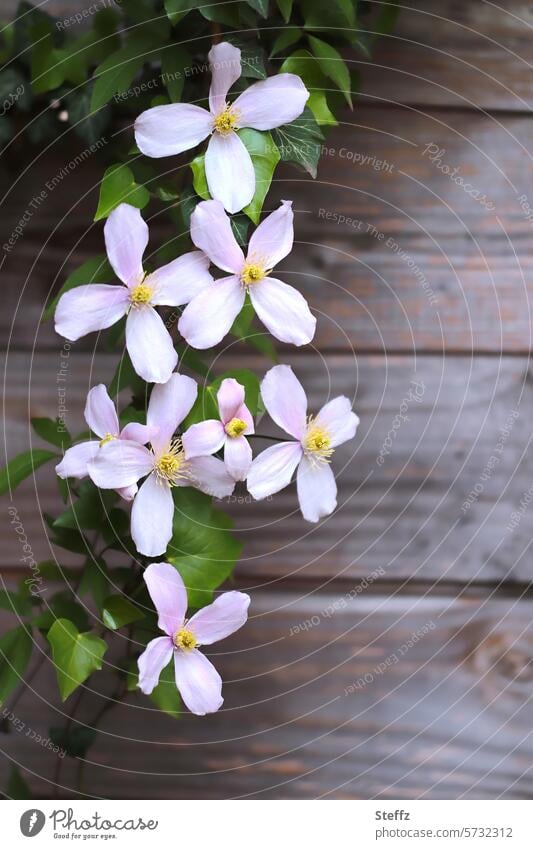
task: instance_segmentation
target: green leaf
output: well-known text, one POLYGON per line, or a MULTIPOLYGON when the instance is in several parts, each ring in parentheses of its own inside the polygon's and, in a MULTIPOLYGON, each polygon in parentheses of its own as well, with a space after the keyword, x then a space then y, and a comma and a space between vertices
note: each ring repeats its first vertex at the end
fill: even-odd
POLYGON ((75 758, 85 758, 90 747, 96 739, 97 734, 96 729, 89 727, 78 726, 74 727, 54 727, 50 728, 50 738, 55 745, 65 752, 68 757, 75 758))
POLYGON ((132 389, 135 394, 139 394, 143 392, 144 386, 144 382, 136 373, 131 362, 129 355, 126 351, 121 358, 117 366, 109 388, 109 393, 111 398, 115 398, 122 390, 128 387, 132 389))
POLYGON ((116 630, 130 623, 144 618, 143 612, 126 598, 119 595, 114 595, 107 598, 103 605, 102 617, 104 623, 109 629, 116 630))
POLYGON ((69 551, 86 555, 92 549, 86 538, 77 530, 59 527, 55 527, 55 518, 45 513, 44 516, 46 521, 52 532, 50 539, 51 543, 69 551))
POLYGON ((241 50, 241 77, 248 79, 265 79, 268 75, 265 67, 266 55, 257 42, 245 41, 231 34, 226 39, 241 50))
POLYGON ((329 107, 326 93, 327 81, 325 76, 321 70, 317 60, 308 50, 300 49, 287 58, 283 63, 280 69, 281 73, 292 73, 298 75, 303 81, 310 93, 306 106, 314 115, 318 125, 336 125, 337 122, 329 107))
POLYGON ((247 244, 248 238, 248 232, 250 224, 250 221, 247 215, 240 213, 239 214, 231 216, 231 224, 232 230, 237 241, 240 246, 243 247, 247 244))
POLYGON ((85 630, 90 626, 86 609, 78 602, 73 594, 72 589, 68 589, 55 593, 52 597, 47 600, 47 609, 40 613, 31 620, 31 624, 43 631, 48 631, 58 619, 67 619, 73 622, 76 627, 81 631, 85 630))
POLYGON ((270 53, 271 58, 283 52, 287 48, 301 39, 302 35, 302 30, 296 27, 292 28, 285 28, 275 40, 270 53))
POLYGON ((58 293, 49 303, 43 315, 43 320, 49 320, 53 315, 60 297, 67 291, 78 286, 93 283, 104 283, 109 282, 113 279, 114 273, 105 255, 101 254, 86 261, 69 275, 58 293))
POLYGON ((3 705, 10 694, 23 679, 31 656, 33 645, 31 630, 23 626, 19 626, 3 634, 0 640, 0 705, 3 705))
POLYGON ((273 138, 281 154, 282 160, 295 162, 302 166, 312 177, 316 179, 318 161, 320 156, 323 136, 313 115, 309 109, 305 108, 301 116, 291 123, 278 128, 273 131, 273 138))
POLYGON ((286 24, 290 19, 292 11, 293 0, 276 0, 278 8, 282 15, 286 24))
POLYGON ((35 432, 44 440, 64 450, 70 446, 72 442, 72 438, 60 419, 53 420, 45 417, 32 417, 31 424, 35 432))
POLYGON ((32 613, 32 606, 30 600, 25 592, 17 591, 9 591, 2 588, 0 591, 0 608, 10 612, 20 618, 28 615, 32 613))
POLYGON ((150 699, 156 704, 158 708, 173 718, 178 719, 182 711, 181 699, 176 686, 173 661, 161 672, 158 683, 150 695, 150 699))
POLYGON ((145 187, 137 184, 132 171, 127 165, 117 164, 106 169, 101 184, 98 206, 94 218, 94 222, 106 218, 120 203, 127 203, 140 209, 144 208, 150 199, 150 193, 145 187))
POLYGON ((68 509, 53 522, 53 530, 64 528, 76 530, 81 528, 83 530, 100 530, 109 512, 118 499, 116 492, 97 488, 90 480, 85 480, 80 484, 79 496, 68 509))
POLYGON ((0 103, 7 112, 11 107, 16 105, 17 109, 27 110, 30 106, 32 100, 30 88, 26 79, 19 69, 14 66, 10 66, 0 71, 0 103))
POLYGON ((244 305, 234 322, 229 332, 241 339, 245 340, 255 315, 255 311, 252 304, 248 293, 247 292, 244 305))
POLYGON ((83 568, 83 572, 78 592, 81 597, 88 592, 94 600, 98 611, 101 611, 105 600, 109 595, 111 589, 109 575, 105 561, 100 557, 89 557, 83 568))
POLYGON ((271 134, 267 132, 262 132, 252 129, 241 129, 238 134, 250 154, 255 172, 255 193, 251 203, 242 211, 251 219, 254 224, 259 224, 263 204, 271 184, 274 171, 280 159, 280 153, 273 141, 271 134))
POLYGON ((195 0, 164 0, 164 6, 168 17, 173 25, 179 22, 187 13, 195 8, 197 4, 196 4, 195 0))
POLYGON ((74 624, 67 619, 58 619, 48 632, 47 638, 52 650, 52 656, 56 671, 61 698, 64 702, 70 694, 95 671, 102 669, 102 660, 107 648, 106 642, 90 632, 80 633, 74 624))
POLYGON ((41 466, 53 459, 58 459, 57 453, 41 449, 34 449, 22 453, 11 460, 4 468, 0 470, 0 495, 13 491, 22 481, 28 477, 41 466))
POLYGON ((111 109, 108 105, 95 112, 91 111, 91 103, 93 84, 90 82, 65 97, 65 104, 68 114, 69 123, 73 128, 76 135, 89 145, 97 149, 104 146, 106 142, 103 135, 110 122, 111 114, 111 109))
POLYGON ((300 0, 300 9, 305 21, 305 27, 309 29, 324 30, 330 35, 342 35, 350 37, 351 33, 356 24, 356 5, 354 0, 300 0), (333 33, 336 28, 339 33, 333 33))
POLYGON ((191 66, 191 58, 190 53, 178 44, 172 44, 161 51, 161 77, 170 97, 173 102, 180 102, 185 80, 185 68, 191 66))
POLYGON ((268 14, 269 0, 246 0, 247 4, 262 17, 266 18, 268 14))
POLYGON ((6 790, 6 798, 11 799, 26 800, 32 798, 31 790, 26 782, 23 778, 17 766, 12 764, 6 790))
POLYGON ((128 88, 145 63, 150 57, 146 55, 146 51, 137 39, 131 39, 130 43, 120 48, 107 57, 95 70, 94 75, 95 79, 90 108, 93 113, 108 103, 114 95, 124 93, 128 88))
POLYGON ((210 199, 210 195, 207 183, 205 168, 205 154, 200 154, 193 159, 190 164, 193 176, 193 187, 197 195, 204 200, 210 199))
POLYGON ((241 24, 239 15, 239 11, 235 2, 216 2, 211 4, 197 6, 198 10, 204 18, 211 22, 221 23, 236 29, 240 28, 241 24))
POLYGON ((312 50, 317 59, 321 69, 326 76, 334 82, 343 93, 350 107, 353 107, 351 93, 350 74, 347 66, 339 52, 333 47, 322 40, 310 35, 308 39, 312 50))

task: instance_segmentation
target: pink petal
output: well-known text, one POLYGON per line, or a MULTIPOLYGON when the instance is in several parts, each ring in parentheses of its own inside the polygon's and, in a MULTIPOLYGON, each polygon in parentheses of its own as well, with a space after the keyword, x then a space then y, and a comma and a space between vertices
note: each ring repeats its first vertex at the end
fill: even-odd
POLYGON ((232 634, 244 625, 247 621, 250 598, 246 593, 231 591, 222 594, 211 604, 201 609, 188 620, 187 628, 191 630, 199 643, 203 645, 210 645, 232 634))
POLYGON ((136 483, 132 485, 127 487, 121 488, 117 488, 116 492, 119 494, 122 499, 129 502, 133 500, 136 495, 138 491, 138 487, 136 483))
POLYGON ((157 428, 157 433, 152 440, 153 447, 157 453, 164 452, 167 448, 175 432, 183 420, 189 413, 197 397, 197 386, 196 381, 189 377, 181 374, 173 374, 167 383, 154 386, 151 394, 147 412, 147 423, 150 427, 157 428))
POLYGON ((350 400, 343 395, 333 399, 323 406, 316 417, 316 421, 327 429, 331 437, 331 446, 336 447, 355 436, 360 419, 352 410, 350 400))
POLYGON ((194 244, 207 255, 213 264, 223 270, 231 273, 240 274, 244 264, 244 255, 234 236, 230 221, 221 202, 217 200, 199 202, 191 216, 191 238, 194 244))
POLYGON ((294 236, 292 201, 282 201, 280 207, 265 218, 258 226, 250 238, 247 257, 249 261, 258 260, 266 269, 271 269, 292 251, 294 236))
POLYGON ((182 579, 176 568, 169 564, 164 563, 152 563, 146 568, 143 576, 151 598, 158 614, 158 627, 167 634, 172 637, 183 625, 187 608, 187 593, 182 579))
POLYGON ((249 152, 237 134, 233 132, 225 136, 215 132, 209 141, 205 158, 205 173, 210 194, 215 199, 221 202, 226 210, 231 213, 237 213, 250 203, 255 193, 255 170, 249 152))
POLYGON ((80 479, 88 475, 87 465, 93 458, 99 450, 99 444, 98 440, 93 440, 80 443, 67 449, 61 462, 55 467, 55 471, 58 476, 63 479, 68 478, 76 478, 80 479))
POLYGON ((173 652, 173 643, 167 636, 155 638, 148 643, 144 652, 139 656, 138 661, 139 678, 138 682, 140 690, 147 695, 151 693, 157 684, 162 671, 171 660, 173 652))
POLYGON ((283 73, 255 83, 246 90, 235 100, 234 106, 240 113, 239 125, 243 127, 249 127, 259 130, 270 130, 295 120, 302 113, 309 95, 301 79, 297 75, 283 73))
POLYGON ((306 429, 307 407, 307 399, 304 389, 289 365, 279 365, 273 367, 267 372, 261 384, 261 395, 267 411, 275 423, 281 428, 299 440, 303 437, 306 429))
POLYGON ((162 319, 154 309, 148 306, 137 308, 131 308, 126 323, 126 346, 136 373, 146 381, 153 383, 164 383, 168 381, 178 361, 178 356, 174 348, 172 339, 162 319))
POLYGON ((108 489, 116 489, 131 486, 151 471, 154 463, 153 455, 143 446, 137 443, 125 440, 113 440, 105 444, 102 450, 97 452, 88 465, 88 472, 92 480, 98 487, 108 489))
POLYGON ((153 438, 157 436, 159 428, 150 427, 136 422, 130 422, 122 430, 120 434, 120 439, 130 440, 144 445, 152 441, 153 438))
POLYGON ((246 423, 247 427, 243 433, 246 435, 253 434, 255 430, 253 417, 248 408, 244 403, 237 411, 235 417, 241 419, 246 423))
POLYGON ((239 437, 227 439, 224 448, 224 462, 227 469, 232 478, 237 481, 242 481, 246 479, 249 473, 252 462, 252 450, 248 441, 244 435, 239 437))
POLYGON ((192 251, 181 256, 149 275, 144 282, 155 288, 152 303, 158 305, 179 306, 187 303, 214 281, 208 270, 210 262, 207 256, 200 251, 192 251))
POLYGON ((218 420, 207 420, 199 423, 194 424, 183 434, 182 439, 186 457, 190 459, 194 457, 210 455, 216 453, 224 444, 226 437, 223 424, 218 420))
POLYGON ((190 104, 170 104, 156 106, 145 111, 136 119, 134 127, 136 144, 144 155, 154 158, 158 158, 177 154, 193 148, 210 134, 212 127, 212 116, 206 109, 190 104))
POLYGON ((218 344, 229 331, 233 323, 243 306, 245 298, 245 293, 238 277, 227 277, 216 281, 187 305, 178 323, 178 329, 190 346, 199 349, 206 349, 218 344))
POLYGON ((217 711, 224 702, 221 694, 222 682, 218 673, 209 660, 198 650, 194 649, 189 651, 175 651, 174 656, 176 685, 185 704, 192 713, 200 716, 217 711))
POLYGON ((159 556, 165 552, 172 535, 172 524, 174 509, 174 503, 170 487, 167 482, 160 479, 156 474, 152 472, 141 486, 134 500, 131 515, 131 535, 139 553, 149 557, 159 556))
POLYGON ((233 492, 235 483, 227 471, 223 462, 215 457, 209 456, 191 458, 188 465, 189 482, 185 481, 183 485, 191 485, 205 493, 219 499, 230 496, 233 492))
POLYGON ((300 507, 305 520, 312 522, 318 522, 320 518, 332 513, 336 506, 337 485, 329 463, 316 463, 304 456, 298 470, 297 477, 297 491, 300 507))
POLYGON ((281 490, 289 484, 295 469, 302 457, 302 449, 299 443, 287 442, 269 447, 254 459, 247 480, 247 489, 256 500, 260 500, 281 490))
POLYGON ((109 261, 119 279, 129 286, 141 283, 143 276, 142 258, 148 242, 148 226, 142 217, 139 209, 127 203, 122 203, 111 212, 104 227, 104 235, 107 253, 109 261))
POLYGON ((107 435, 118 436, 119 430, 119 422, 115 407, 104 384, 99 384, 91 389, 88 393, 84 413, 85 419, 89 427, 95 434, 101 438, 107 435))
POLYGON ((281 281, 271 277, 267 277, 250 287, 250 299, 259 318, 273 336, 281 341, 299 346, 309 343, 315 335, 316 320, 311 313, 305 299, 297 290, 281 281))
POLYGON ((227 42, 223 42, 212 47, 208 55, 211 68, 212 80, 209 95, 210 110, 213 115, 224 109, 228 92, 231 87, 241 75, 241 50, 227 42))
POLYGON ((233 378, 225 378, 221 383, 217 393, 217 400, 220 416, 223 423, 226 424, 232 419, 237 416, 237 412, 244 403, 245 399, 245 390, 243 385, 233 378))
POLYGON ((129 297, 127 288, 121 285, 91 284, 77 287, 65 292, 61 297, 58 303, 55 314, 55 330, 61 336, 71 341, 75 341, 89 333, 105 329, 113 325, 126 314, 129 304, 129 297))

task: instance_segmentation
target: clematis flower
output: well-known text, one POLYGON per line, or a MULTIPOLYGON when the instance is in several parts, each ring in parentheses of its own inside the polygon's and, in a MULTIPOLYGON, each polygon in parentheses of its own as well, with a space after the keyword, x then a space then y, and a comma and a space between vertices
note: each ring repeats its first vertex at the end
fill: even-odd
POLYGON ((64 293, 58 303, 55 315, 55 331, 72 342, 91 332, 108 328, 127 314, 126 327, 126 346, 136 373, 148 382, 163 383, 169 379, 178 361, 171 337, 154 306, 179 306, 187 303, 213 281, 208 269, 209 261, 201 252, 195 251, 185 254, 150 274, 143 271, 142 258, 148 242, 148 228, 138 209, 128 204, 120 204, 110 215, 104 227, 105 244, 110 264, 123 285, 93 284, 79 286, 64 293))
POLYGON ((192 408, 197 394, 197 384, 192 378, 175 373, 166 384, 156 384, 152 391, 147 411, 147 425, 156 432, 151 436, 151 450, 138 442, 121 440, 109 442, 105 451, 98 452, 88 464, 89 476, 98 487, 115 489, 135 485, 140 478, 145 478, 133 502, 131 521, 131 535, 139 552, 147 556, 156 556, 164 553, 171 537, 174 507, 172 486, 191 486, 220 499, 233 493, 234 483, 222 461, 210 456, 188 458, 179 437, 175 437, 175 431, 192 408))
POLYGON ((238 96, 232 104, 227 103, 228 91, 241 75, 241 51, 226 41, 213 47, 209 53, 212 80, 209 95, 209 110, 190 104, 172 104, 156 106, 142 113, 135 122, 135 137, 138 148, 147 156, 157 158, 178 154, 195 147, 210 135, 205 160, 206 177, 211 197, 221 201, 230 213, 238 212, 250 203, 255 193, 255 173, 250 155, 236 131, 246 127, 262 131, 267 131, 291 122, 302 113, 309 94, 299 76, 286 73, 279 74, 254 84, 238 96))
POLYGON ((261 383, 261 394, 266 408, 273 421, 297 441, 282 442, 265 450, 254 459, 247 481, 248 490, 254 498, 259 500, 280 491, 290 483, 293 473, 297 467, 297 491, 300 508, 305 519, 315 523, 322 517, 330 514, 336 507, 337 486, 329 463, 336 447, 354 437, 359 423, 359 417, 352 411, 349 399, 343 396, 332 399, 322 407, 316 416, 307 416, 307 399, 304 389, 288 365, 279 365, 270 369, 261 383))
POLYGON ((234 236, 229 218, 218 200, 199 202, 191 218, 191 237, 194 244, 202 250, 216 266, 231 275, 214 281, 189 302, 178 323, 179 332, 193 348, 204 349, 218 344, 228 332, 244 304, 247 291, 257 315, 273 336, 282 341, 300 346, 310 342, 314 335, 316 323, 303 296, 294 288, 270 276, 272 268, 292 251, 294 237, 292 203, 284 200, 279 208, 266 217, 256 229, 250 239, 246 259, 234 236))
MULTIPOLYGON (((115 407, 104 385, 100 384, 91 389, 88 393, 84 412, 85 419, 91 431, 100 438, 82 442, 67 449, 62 460, 55 468, 56 474, 61 478, 75 478, 82 479, 88 475, 88 463, 95 457, 99 450, 113 440, 128 440, 143 444, 148 443, 154 433, 154 428, 133 422, 128 424, 121 430, 115 407)), ((132 500, 138 488, 134 485, 123 489, 118 489, 119 494, 127 500, 132 500)))
POLYGON ((152 563, 144 571, 145 582, 159 617, 158 626, 166 635, 153 639, 138 659, 139 687, 143 693, 150 694, 158 682, 161 673, 173 657, 174 662, 176 686, 185 704, 192 713, 199 715, 215 712, 221 707, 223 700, 221 693, 222 683, 219 673, 207 658, 198 650, 199 646, 210 645, 232 634, 246 623, 250 598, 246 593, 234 591, 223 593, 211 604, 205 607, 186 620, 187 604, 187 593, 182 578, 174 567, 167 563, 152 563))
POLYGON ((207 420, 191 426, 183 437, 183 445, 188 458, 215 453, 223 447, 225 465, 232 478, 237 481, 245 480, 252 462, 252 450, 245 436, 254 432, 253 418, 245 403, 245 388, 232 377, 223 380, 217 393, 217 398, 220 420, 207 420))

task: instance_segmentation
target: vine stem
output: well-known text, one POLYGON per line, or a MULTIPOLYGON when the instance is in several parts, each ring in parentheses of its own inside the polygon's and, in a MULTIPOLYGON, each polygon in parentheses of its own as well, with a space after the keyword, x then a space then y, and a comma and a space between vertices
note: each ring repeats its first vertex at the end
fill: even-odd
POLYGON ((250 439, 265 439, 277 442, 286 442, 291 440, 286 438, 263 434, 250 434, 245 438, 250 439))

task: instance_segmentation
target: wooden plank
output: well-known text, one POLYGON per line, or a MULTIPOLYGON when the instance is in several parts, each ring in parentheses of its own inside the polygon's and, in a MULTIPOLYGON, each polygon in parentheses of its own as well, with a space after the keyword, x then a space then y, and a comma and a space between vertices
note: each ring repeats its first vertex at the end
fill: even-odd
MULTIPOLYGON (((238 573, 260 584, 286 577, 322 579, 361 577, 381 567, 389 580, 527 581, 532 577, 528 554, 531 524, 527 494, 531 487, 533 455, 529 449, 531 437, 531 376, 527 359, 515 357, 396 357, 334 355, 326 356, 293 353, 289 359, 309 392, 311 410, 315 410, 328 398, 342 393, 353 399, 362 424, 355 443, 339 448, 333 460, 339 483, 339 507, 333 516, 315 526, 301 520, 293 487, 260 504, 253 503, 242 487, 229 505, 245 548, 238 573), (515 528, 511 516, 526 502, 515 528)), ((14 354, 6 360, 6 447, 9 458, 30 445, 28 415, 56 415, 59 355, 38 355, 30 366, 28 355, 14 354)), ((30 480, 14 493, 14 501, 38 559, 50 556, 40 512, 60 506, 52 469, 38 471, 36 487, 30 480)), ((101 380, 108 381, 114 369, 115 356, 70 355, 65 384, 68 428, 75 434, 84 428, 81 414, 87 390, 101 380)), ((18 543, 5 514, 1 563, 8 567, 19 561, 18 543)), ((261 374, 268 366, 262 358, 246 356, 246 364, 261 374)), ((224 369, 244 364, 237 352, 224 358, 224 369)), ((276 432, 266 419, 260 426, 264 434, 276 432)), ((70 558, 58 550, 61 563, 70 558)))
MULTIPOLYGON (((254 593, 250 622, 242 631, 208 652, 223 676, 225 702, 221 712, 203 719, 186 715, 178 722, 155 713, 150 701, 132 694, 125 705, 107 714, 102 734, 85 767, 85 793, 99 797, 146 798, 148 786, 151 798, 491 798, 525 799, 532 794, 531 663, 533 652, 532 602, 466 595, 441 598, 358 594, 354 585, 346 594, 254 593)), ((2 749, 21 766, 37 798, 49 796, 55 756, 7 722, 11 734, 2 736, 2 749)), ((49 724, 60 724, 68 703, 59 709, 49 664, 17 705, 16 714, 24 725, 46 737, 49 724)), ((93 717, 112 685, 105 671, 95 678, 79 714, 84 722, 93 717)), ((69 797, 74 785, 74 765, 65 760, 62 797, 69 797)), ((117 636, 118 652, 123 652, 123 640, 117 636)), ((6 772, 7 757, 0 771, 6 772)))

